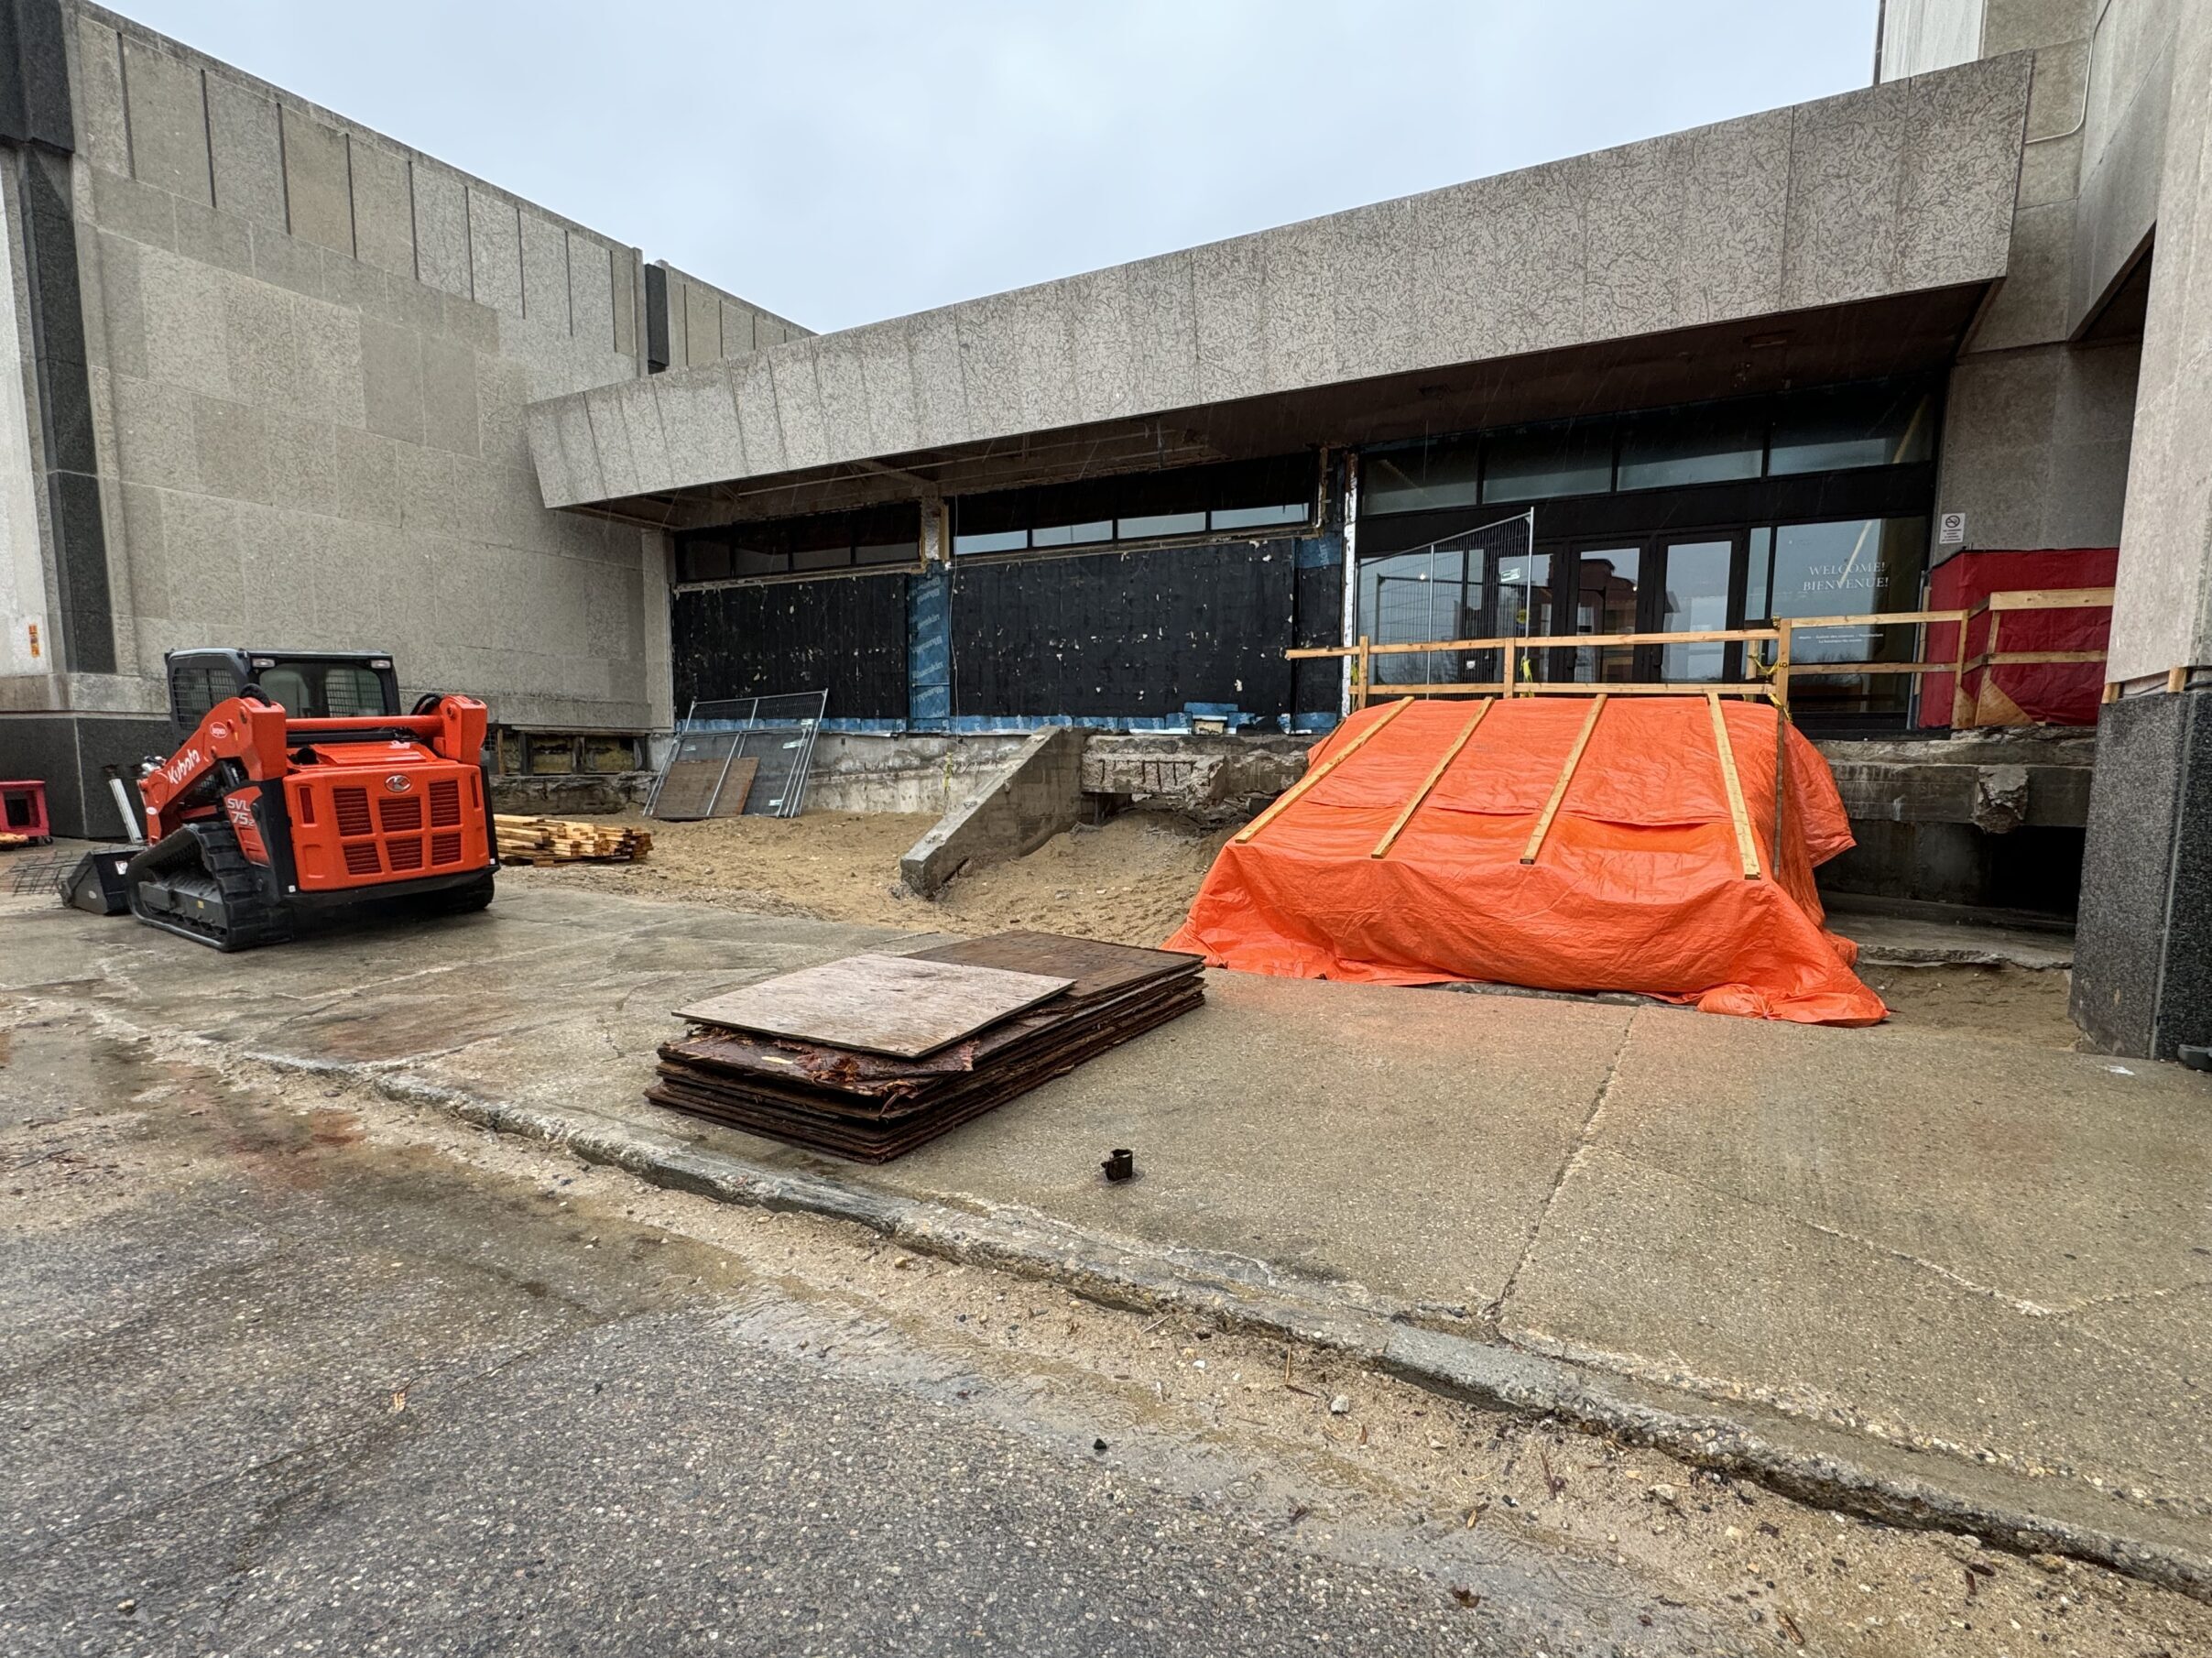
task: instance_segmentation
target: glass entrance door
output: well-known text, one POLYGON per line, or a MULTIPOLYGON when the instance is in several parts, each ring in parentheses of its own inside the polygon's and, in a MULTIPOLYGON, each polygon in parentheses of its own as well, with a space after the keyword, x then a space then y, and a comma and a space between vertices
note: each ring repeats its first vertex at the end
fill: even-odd
MULTIPOLYGON (((1640 587, 1644 550, 1640 543, 1585 547, 1575 551, 1575 608, 1571 631, 1579 635, 1629 633, 1639 631, 1640 587)), ((1571 672, 1564 676, 1582 682, 1627 682, 1638 677, 1633 647, 1579 647, 1573 651, 1571 672)))
MULTIPOLYGON (((1727 536, 1662 540, 1652 553, 1656 568, 1647 584, 1654 610, 1649 630, 1668 633, 1698 633, 1728 629, 1736 607, 1731 595, 1736 584, 1737 537, 1727 536)), ((1669 683, 1716 682, 1730 676, 1732 666, 1740 662, 1740 646, 1727 641, 1694 641, 1659 649, 1658 678, 1669 683)))

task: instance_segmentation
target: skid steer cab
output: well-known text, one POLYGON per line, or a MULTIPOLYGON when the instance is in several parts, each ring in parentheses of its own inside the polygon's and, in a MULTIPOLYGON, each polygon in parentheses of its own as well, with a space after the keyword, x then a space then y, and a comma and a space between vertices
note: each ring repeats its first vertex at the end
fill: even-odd
POLYGON ((169 652, 165 659, 172 719, 182 739, 169 757, 146 760, 137 781, 147 814, 147 847, 127 867, 130 909, 144 922, 227 952, 288 941, 310 916, 380 911, 409 916, 479 910, 492 900, 496 863, 483 755, 486 706, 470 696, 426 694, 404 715, 389 654, 208 649, 169 652))

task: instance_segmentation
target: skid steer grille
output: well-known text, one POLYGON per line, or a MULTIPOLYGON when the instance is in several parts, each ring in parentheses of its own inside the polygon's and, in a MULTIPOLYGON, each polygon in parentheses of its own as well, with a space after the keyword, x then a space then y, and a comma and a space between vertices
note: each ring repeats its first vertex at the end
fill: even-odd
POLYGON ((395 763, 372 755, 372 763, 321 776, 306 767, 290 789, 296 865, 302 893, 416 880, 431 875, 449 876, 490 864, 492 853, 474 769, 412 762, 408 772, 387 769, 395 763))
POLYGON ((365 790, 359 788, 339 788, 332 791, 332 799, 339 834, 343 837, 365 835, 374 833, 365 790))

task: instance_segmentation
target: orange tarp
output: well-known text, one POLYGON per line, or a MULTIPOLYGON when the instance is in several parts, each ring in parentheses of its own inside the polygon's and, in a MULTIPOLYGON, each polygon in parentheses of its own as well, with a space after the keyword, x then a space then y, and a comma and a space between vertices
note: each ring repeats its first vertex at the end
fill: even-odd
POLYGON ((1593 707, 1592 698, 1527 696, 1492 702, 1455 755, 1477 704, 1468 700, 1399 703, 1357 712, 1310 752, 1308 782, 1335 757, 1347 757, 1250 835, 1225 845, 1169 948, 1204 953, 1210 965, 1270 975, 1398 984, 1480 980, 1568 991, 1627 990, 1694 1003, 1705 1010, 1816 1023, 1870 1024, 1885 1017, 1883 1003, 1850 971, 1857 947, 1825 930, 1812 869, 1854 844, 1835 781, 1821 754, 1764 703, 1720 699, 1759 875, 1749 879, 1708 701, 1696 697, 1618 696, 1605 701, 1532 863, 1522 859, 1593 707), (1380 857, 1375 849, 1416 798, 1413 812, 1380 857), (1783 788, 1775 789, 1779 723, 1783 788))

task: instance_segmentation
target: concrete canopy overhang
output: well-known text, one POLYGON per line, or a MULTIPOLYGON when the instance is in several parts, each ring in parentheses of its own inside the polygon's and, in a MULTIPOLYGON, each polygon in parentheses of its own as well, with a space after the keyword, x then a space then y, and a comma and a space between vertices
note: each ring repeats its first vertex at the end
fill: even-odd
POLYGON ((2009 257, 2031 61, 2019 53, 767 350, 738 361, 622 383, 531 406, 530 445, 546 503, 677 528, 918 496, 1715 397, 1945 363, 2009 257))

